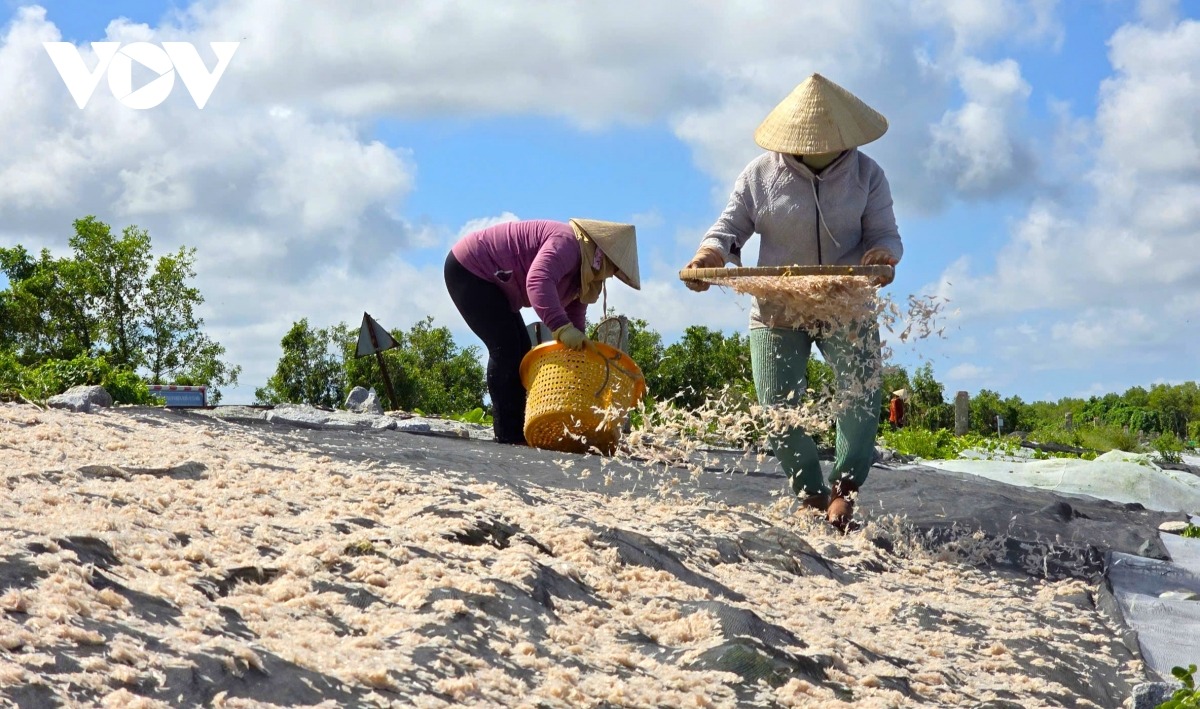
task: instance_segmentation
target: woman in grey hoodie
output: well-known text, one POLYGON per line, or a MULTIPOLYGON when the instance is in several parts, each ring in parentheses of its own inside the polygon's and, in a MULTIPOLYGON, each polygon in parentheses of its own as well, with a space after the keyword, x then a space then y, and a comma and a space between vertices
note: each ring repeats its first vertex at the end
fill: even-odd
MULTIPOLYGON (((741 248, 755 232, 760 235, 758 265, 897 265, 903 253, 888 182, 880 166, 856 148, 883 136, 888 121, 844 88, 813 73, 767 116, 755 133, 756 143, 768 151, 751 162, 737 179, 727 207, 706 234, 688 268, 721 267, 730 262, 741 266, 741 248)), ((837 416, 836 457, 828 486, 821 473, 816 445, 802 428, 792 428, 773 438, 772 446, 804 505, 824 511, 830 523, 844 531, 850 523, 855 495, 872 465, 880 408, 880 343, 877 322, 864 323, 857 331, 813 329, 786 319, 780 307, 756 298, 749 317, 753 376, 760 403, 767 405, 795 404, 807 388, 806 367, 814 343, 835 372, 839 392, 852 400, 842 402, 837 416)), ((685 281, 691 290, 706 290, 709 286, 701 281, 685 281)))

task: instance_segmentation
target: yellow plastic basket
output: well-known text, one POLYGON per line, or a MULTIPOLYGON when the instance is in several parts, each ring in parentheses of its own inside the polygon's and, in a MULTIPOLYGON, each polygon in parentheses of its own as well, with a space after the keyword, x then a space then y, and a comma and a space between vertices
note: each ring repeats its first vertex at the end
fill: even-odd
POLYGON ((628 355, 604 343, 594 342, 577 351, 556 342, 537 345, 523 359, 520 366, 521 381, 528 390, 524 431, 527 443, 535 448, 580 453, 596 450, 611 455, 619 440, 625 413, 636 405, 646 391, 646 384, 640 368, 628 355))

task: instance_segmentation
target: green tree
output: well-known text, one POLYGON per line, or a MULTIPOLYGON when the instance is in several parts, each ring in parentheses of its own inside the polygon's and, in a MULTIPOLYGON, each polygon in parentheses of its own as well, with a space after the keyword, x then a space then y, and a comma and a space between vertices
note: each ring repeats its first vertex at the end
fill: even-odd
POLYGON ((1106 411, 1101 418, 1102 423, 1121 428, 1128 427, 1130 431, 1147 433, 1161 431, 1161 422, 1157 412, 1147 407, 1130 405, 1119 403, 1106 411))
POLYGON ((1085 421, 1094 426, 1107 422, 1109 412, 1123 404, 1120 394, 1109 393, 1101 397, 1091 396, 1084 405, 1082 411, 1085 421))
MULTIPOLYGON (((401 409, 441 415, 467 412, 482 406, 486 388, 484 369, 479 360, 480 351, 475 345, 460 349, 448 327, 434 325, 433 318, 429 316, 417 322, 406 332, 395 330, 390 333, 400 346, 384 353, 384 359, 401 409)), ((358 331, 343 324, 338 326, 343 355, 345 380, 348 387, 361 386, 374 389, 383 401, 387 398, 376 357, 354 358, 358 331)), ((385 408, 391 408, 391 401, 384 401, 385 408)))
MULTIPOLYGON (((391 408, 376 357, 355 358, 358 330, 344 323, 325 328, 313 329, 306 318, 295 323, 281 342, 283 353, 272 376, 264 387, 256 390, 256 399, 262 404, 301 403, 330 407, 340 406, 353 386, 374 388, 385 408, 391 408)), ((426 317, 404 332, 396 330, 390 333, 400 346, 382 353, 401 409, 441 415, 466 412, 482 406, 487 387, 477 347, 459 348, 448 328, 434 326, 432 317, 426 317)))
POLYGON ((912 394, 910 398, 910 425, 915 425, 928 430, 935 430, 953 427, 953 407, 944 401, 944 386, 934 378, 931 363, 927 362, 912 375, 912 394))
POLYGON ((1055 402, 1038 401, 1027 404, 1023 409, 1023 426, 1034 431, 1059 430, 1064 429, 1067 412, 1072 415, 1073 426, 1077 428, 1090 423, 1084 411, 1086 403, 1083 399, 1064 397, 1055 402))
POLYGON ((983 388, 969 400, 969 430, 980 435, 996 435, 998 430, 997 415, 1001 421, 999 432, 1004 434, 1019 430, 1028 430, 1034 426, 1035 420, 1028 407, 1020 398, 1015 396, 1004 398, 997 392, 983 388))
POLYGON ((1126 406, 1135 407, 1149 407, 1149 394, 1146 389, 1140 386, 1134 386, 1126 390, 1121 396, 1122 401, 1126 406))
POLYGON ((340 331, 330 328, 312 329, 305 317, 294 324, 281 340, 282 354, 275 371, 264 387, 255 390, 256 401, 261 404, 297 403, 335 408, 343 401, 345 388, 341 349, 335 339, 340 331))
POLYGON ((201 334, 199 330, 202 321, 195 315, 195 308, 202 300, 198 290, 186 284, 195 274, 191 267, 195 251, 181 248, 177 253, 160 258, 153 274, 149 277, 144 302, 147 329, 146 338, 145 364, 150 373, 151 383, 160 384, 167 378, 174 378, 183 370, 201 334))
POLYGON ((1180 392, 1180 396, 1186 409, 1189 422, 1200 420, 1200 386, 1194 381, 1189 381, 1177 386, 1180 392))
POLYGON ((150 237, 146 231, 133 226, 126 227, 119 239, 113 235, 109 226, 91 216, 74 221, 75 235, 68 241, 75 252, 79 283, 88 298, 92 317, 97 321, 101 337, 106 346, 108 357, 114 365, 135 369, 146 363, 143 299, 146 295, 146 279, 152 260, 150 237))
POLYGON ((194 250, 184 248, 154 261, 149 234, 135 226, 126 227, 118 238, 107 225, 91 216, 74 221, 74 234, 69 240, 73 256, 56 259, 45 249, 36 260, 21 246, 0 250, 0 267, 9 280, 9 288, 0 292, 0 347, 14 353, 18 362, 29 368, 51 360, 64 361, 103 357, 115 371, 144 371, 152 382, 161 383, 168 377, 177 382, 208 385, 210 401, 220 401, 220 387, 236 383, 240 369, 222 361, 226 349, 202 333, 203 320, 196 316, 196 309, 203 301, 198 290, 188 284, 194 276, 194 250))
POLYGON ((749 339, 736 333, 728 336, 703 326, 689 326, 679 341, 667 347, 653 377, 646 377, 650 396, 658 401, 675 397, 680 405, 689 408, 697 408, 714 393, 728 385, 749 395, 753 393, 750 357, 749 339))
POLYGON ((149 371, 150 383, 206 384, 214 391, 210 398, 214 404, 220 401, 220 387, 236 384, 241 368, 231 366, 224 361, 225 348, 207 336, 202 329, 204 322, 195 312, 204 300, 198 289, 188 284, 196 275, 194 270, 195 250, 181 247, 177 252, 160 257, 147 281, 143 301, 145 325, 143 339, 145 366, 149 371))
POLYGON ((1003 422, 1002 433, 1018 431, 1027 431, 1030 427, 1029 416, 1025 413, 1027 406, 1019 396, 1014 395, 1003 399, 1002 404, 1002 416, 1003 422))
POLYGON ((1084 414, 1085 401, 1077 398, 1064 397, 1056 402, 1036 401, 1022 406, 1020 417, 1022 428, 1029 431, 1031 439, 1043 443, 1055 443, 1079 447, 1083 444, 1082 429, 1090 426, 1090 421, 1084 414), (1071 428, 1067 428, 1067 414, 1071 414, 1071 428))
MULTIPOLYGON (((648 322, 639 318, 630 318, 628 322, 628 340, 627 353, 638 366, 648 383, 655 378, 665 352, 661 335, 650 327, 648 322)), ((587 330, 589 338, 595 339, 597 324, 589 323, 587 330)), ((608 315, 612 315, 616 312, 610 307, 608 315)))
POLYGON ((657 375, 660 366, 665 353, 665 348, 660 334, 649 327, 648 323, 643 319, 631 319, 629 329, 629 355, 639 367, 648 382, 657 375))
POLYGON ((210 404, 215 405, 221 401, 222 397, 221 387, 236 385, 242 370, 241 366, 233 366, 224 359, 226 351, 223 346, 200 333, 192 342, 192 347, 183 366, 173 377, 174 383, 185 385, 203 385, 207 387, 207 397, 210 404))
POLYGON ((79 266, 74 259, 53 258, 48 250, 43 250, 35 261, 21 245, 7 249, 0 249, 0 265, 9 281, 9 289, 0 292, 0 341, 9 351, 14 352, 21 363, 28 366, 50 359, 70 360, 78 356, 94 354, 95 344, 100 337, 99 324, 88 312, 90 298, 83 284, 79 266))
POLYGON ((806 365, 807 388, 819 392, 826 392, 833 393, 836 382, 835 374, 831 366, 823 360, 811 355, 806 365))
POLYGON ((1171 433, 1180 438, 1185 438, 1195 395, 1196 387, 1194 381, 1183 385, 1154 384, 1146 398, 1146 405, 1157 413, 1162 432, 1171 433))
MULTIPOLYGON (((975 433, 983 435, 995 434, 997 430, 996 416, 1004 417, 1006 413, 999 393, 988 389, 983 389, 970 399, 969 410, 969 430, 975 433)), ((1004 423, 1008 423, 1007 418, 1004 423)))

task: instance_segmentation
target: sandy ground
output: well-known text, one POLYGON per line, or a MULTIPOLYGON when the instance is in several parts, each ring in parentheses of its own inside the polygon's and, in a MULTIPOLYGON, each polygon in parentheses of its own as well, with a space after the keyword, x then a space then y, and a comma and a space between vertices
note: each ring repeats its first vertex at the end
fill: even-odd
POLYGON ((769 467, 706 475, 664 498, 648 482, 677 472, 466 440, 384 431, 316 431, 259 423, 241 424, 136 407, 80 414, 0 404, 0 683, 0 698, 21 706, 363 705, 368 706, 1120 706, 1145 673, 1112 620, 1098 610, 1094 559, 1107 545, 1152 544, 1136 532, 1161 517, 1117 505, 959 480, 943 473, 878 468, 863 493, 864 529, 843 538, 794 508, 780 493, 783 479, 769 467), (1017 511, 1003 531, 963 524, 972 509, 1017 511), (966 489, 978 504, 962 508, 966 489), (1059 536, 1035 540, 1047 528, 1059 536))

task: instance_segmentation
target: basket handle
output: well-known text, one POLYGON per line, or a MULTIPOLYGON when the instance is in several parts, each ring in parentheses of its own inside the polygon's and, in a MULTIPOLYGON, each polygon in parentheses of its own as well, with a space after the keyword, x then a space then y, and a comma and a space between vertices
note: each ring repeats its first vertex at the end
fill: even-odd
POLYGON ((585 339, 585 345, 602 358, 605 364, 605 376, 600 386, 593 395, 594 398, 598 398, 608 384, 612 368, 616 369, 627 377, 632 381, 642 378, 618 364, 620 358, 620 354, 610 358, 600 351, 590 339, 585 339))

